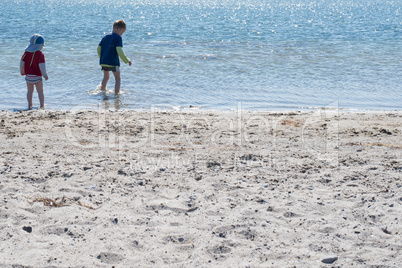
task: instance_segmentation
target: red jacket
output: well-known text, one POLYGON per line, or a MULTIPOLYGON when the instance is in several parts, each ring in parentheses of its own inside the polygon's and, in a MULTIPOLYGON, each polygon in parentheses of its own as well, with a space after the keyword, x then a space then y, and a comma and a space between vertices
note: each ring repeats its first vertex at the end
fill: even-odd
POLYGON ((40 51, 32 52, 27 52, 26 50, 21 59, 21 60, 25 62, 24 67, 24 71, 25 75, 34 76, 42 76, 39 66, 40 63, 45 63, 45 57, 43 53, 39 50, 40 51))

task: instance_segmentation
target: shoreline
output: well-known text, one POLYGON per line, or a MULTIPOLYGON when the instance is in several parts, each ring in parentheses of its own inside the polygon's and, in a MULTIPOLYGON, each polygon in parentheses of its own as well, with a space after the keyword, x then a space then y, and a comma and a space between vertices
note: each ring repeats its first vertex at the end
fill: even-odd
MULTIPOLYGON (((334 110, 342 112, 358 112, 373 113, 402 112, 402 108, 400 107, 365 108, 349 107, 340 107, 337 102, 330 103, 324 106, 288 106, 284 105, 278 106, 273 105, 257 106, 251 108, 241 102, 234 103, 234 105, 225 105, 218 107, 211 108, 201 105, 190 105, 155 104, 143 106, 139 106, 131 104, 123 104, 120 99, 120 94, 117 98, 113 93, 113 95, 103 100, 99 100, 95 103, 91 104, 87 103, 83 103, 72 105, 59 105, 51 103, 45 103, 45 110, 53 112, 64 112, 80 110, 87 111, 106 110, 110 111, 141 112, 148 112, 153 110, 167 112, 184 112, 189 111, 212 112, 228 112, 239 111, 239 110, 247 112, 266 112, 277 113, 302 112, 300 113, 322 110, 334 110)), ((28 111, 27 108, 15 108, 18 104, 14 104, 13 107, 3 107, 0 112, 13 112, 28 111)), ((39 106, 34 106, 33 111, 39 110, 39 106)))
POLYGON ((103 110, 0 112, 0 189, 3 194, 0 204, 0 237, 0 266, 22 265, 26 267, 88 267, 177 266, 194 267, 198 266, 307 267, 327 267, 323 260, 334 257, 332 265, 361 267, 376 266, 398 267, 402 260, 399 252, 402 248, 400 239, 402 203, 401 189, 402 113, 398 111, 366 113, 331 110, 317 110, 308 112, 206 111, 198 109, 189 111, 113 111, 103 110))
POLYGON ((155 112, 178 113, 232 113, 236 112, 257 113, 282 114, 290 114, 294 113, 301 114, 312 113, 320 111, 335 111, 341 113, 347 113, 384 114, 388 114, 392 113, 401 114, 402 110, 398 109, 389 110, 383 109, 370 109, 348 108, 331 108, 323 107, 301 108, 292 108, 286 109, 282 108, 272 109, 263 109, 259 110, 255 109, 234 108, 228 109, 209 109, 196 106, 182 107, 153 107, 129 109, 123 108, 115 109, 111 108, 99 107, 90 108, 86 107, 82 108, 77 105, 77 108, 75 107, 68 109, 50 109, 52 108, 39 109, 39 107, 35 107, 29 111, 27 108, 19 109, 15 108, 3 109, 0 110, 0 114, 3 113, 40 112, 48 112, 52 113, 65 112, 97 112, 111 112, 124 113, 128 112, 139 113, 155 112))

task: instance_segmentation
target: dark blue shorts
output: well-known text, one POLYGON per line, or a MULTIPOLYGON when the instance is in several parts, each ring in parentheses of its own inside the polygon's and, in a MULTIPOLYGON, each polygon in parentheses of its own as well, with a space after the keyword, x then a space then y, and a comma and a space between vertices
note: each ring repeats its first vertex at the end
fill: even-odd
POLYGON ((114 67, 106 67, 102 66, 101 70, 106 71, 118 72, 120 71, 118 66, 114 67))

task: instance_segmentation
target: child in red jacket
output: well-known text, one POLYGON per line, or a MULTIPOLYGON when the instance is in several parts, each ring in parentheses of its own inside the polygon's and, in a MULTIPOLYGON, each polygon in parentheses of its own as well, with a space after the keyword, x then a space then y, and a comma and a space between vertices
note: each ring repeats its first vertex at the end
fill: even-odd
POLYGON ((41 35, 35 34, 30 38, 30 43, 27 47, 21 59, 20 65, 20 69, 21 75, 26 75, 25 79, 27 84, 27 91, 28 109, 32 109, 32 101, 34 86, 36 86, 36 88, 40 102, 40 108, 43 109, 44 107, 44 99, 43 86, 42 75, 48 81, 48 76, 46 70, 45 57, 41 50, 44 45, 44 39, 41 35))

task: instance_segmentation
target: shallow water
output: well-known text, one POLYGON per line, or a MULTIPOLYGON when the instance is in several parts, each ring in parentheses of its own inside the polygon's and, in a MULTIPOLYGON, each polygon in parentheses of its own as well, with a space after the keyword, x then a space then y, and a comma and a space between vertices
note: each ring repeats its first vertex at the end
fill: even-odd
MULTIPOLYGON (((24 79, 19 74, 19 61, 32 33, 40 33, 45 37, 46 45, 43 51, 46 57, 49 80, 45 82, 46 109, 95 108, 122 109, 194 107, 223 110, 237 108, 253 110, 300 109, 328 106, 349 109, 382 110, 400 110, 402 106, 401 71, 402 45, 401 1, 362 1, 352 0, 328 1, 289 0, 273 1, 262 0, 248 1, 137 1, 123 0, 55 1, 10 0, 0 2, 2 12, 0 38, 1 64, 5 70, 0 78, 0 109, 21 109, 26 107, 26 88, 24 79), (122 93, 119 97, 113 94, 114 81, 111 75, 107 92, 98 92, 97 88, 102 78, 96 48, 103 35, 111 30, 112 22, 118 19, 124 19, 129 27, 123 37, 124 51, 133 62, 131 67, 122 63, 122 93)), ((34 94, 34 104, 38 106, 38 99, 34 94)))

